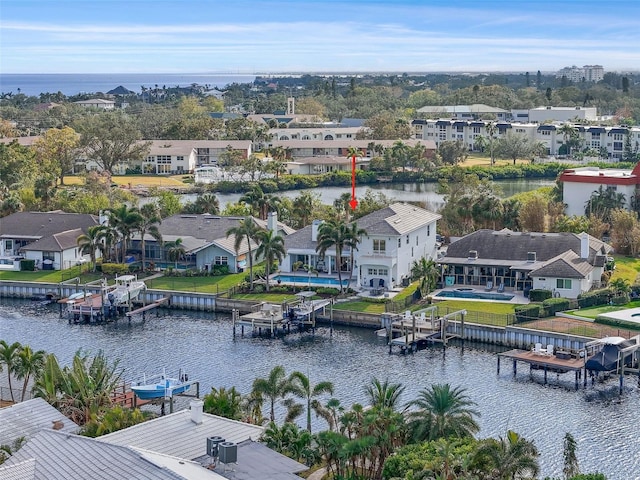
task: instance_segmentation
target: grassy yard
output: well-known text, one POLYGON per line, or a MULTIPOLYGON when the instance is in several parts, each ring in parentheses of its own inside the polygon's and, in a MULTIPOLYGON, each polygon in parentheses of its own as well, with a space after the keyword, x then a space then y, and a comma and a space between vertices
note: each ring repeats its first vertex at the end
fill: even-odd
POLYGON ((492 302, 479 302, 455 300, 438 301, 436 304, 440 308, 448 308, 451 310, 465 310, 474 311, 492 314, 501 314, 501 315, 514 313, 515 308, 515 304, 492 302))
POLYGON ((633 284, 637 276, 640 272, 640 259, 621 255, 613 255, 615 262, 615 270, 610 280, 620 279, 618 278, 627 280, 629 284, 633 284))
POLYGON ((166 276, 146 281, 148 288, 157 289, 183 291, 191 291, 201 293, 217 293, 225 291, 235 286, 244 281, 246 273, 239 273, 220 276, 196 277, 180 277, 166 276))
POLYGON ((368 313, 377 314, 381 314, 385 312, 385 307, 384 303, 376 303, 364 301, 351 301, 347 302, 343 302, 334 304, 334 309, 337 310, 350 311, 368 313))
MULTIPOLYGON (((125 176, 112 176, 111 181, 120 186, 128 187, 130 183, 132 187, 142 186, 146 188, 155 187, 169 187, 173 186, 180 187, 188 186, 182 180, 185 175, 164 176, 152 175, 127 175, 125 176)), ((84 179, 79 176, 65 176, 65 185, 81 185, 84 183, 84 179)))
POLYGON ((73 267, 73 268, 61 271, 59 270, 39 270, 34 272, 26 271, 0 271, 0 281, 24 281, 50 283, 59 283, 76 277, 80 277, 80 283, 85 283, 96 280, 101 278, 102 276, 99 272, 95 273, 87 272, 83 269, 84 274, 80 272, 80 267, 73 267))
POLYGON ((576 310, 568 311, 565 313, 587 318, 594 319, 600 314, 618 311, 632 308, 636 308, 640 307, 640 300, 634 300, 627 304, 622 306, 618 305, 604 305, 576 310))

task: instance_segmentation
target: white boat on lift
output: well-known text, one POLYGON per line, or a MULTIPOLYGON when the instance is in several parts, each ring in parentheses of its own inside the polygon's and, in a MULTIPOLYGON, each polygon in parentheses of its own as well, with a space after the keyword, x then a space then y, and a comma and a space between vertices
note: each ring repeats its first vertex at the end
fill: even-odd
POLYGON ((107 299, 111 305, 117 305, 135 300, 146 287, 145 281, 138 280, 135 275, 123 275, 115 278, 115 285, 107 294, 107 299))

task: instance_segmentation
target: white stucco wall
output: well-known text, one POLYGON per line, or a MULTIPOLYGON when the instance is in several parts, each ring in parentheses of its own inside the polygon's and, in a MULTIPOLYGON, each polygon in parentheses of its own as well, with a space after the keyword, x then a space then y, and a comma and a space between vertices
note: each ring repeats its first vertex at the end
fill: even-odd
MULTIPOLYGON (((566 205, 565 214, 569 216, 576 215, 585 215, 585 207, 592 194, 597 191, 602 184, 598 183, 568 182, 566 180, 563 184, 563 200, 566 205)), ((625 208, 630 208, 630 203, 635 193, 635 185, 618 185, 615 193, 622 193, 625 197, 625 208)))

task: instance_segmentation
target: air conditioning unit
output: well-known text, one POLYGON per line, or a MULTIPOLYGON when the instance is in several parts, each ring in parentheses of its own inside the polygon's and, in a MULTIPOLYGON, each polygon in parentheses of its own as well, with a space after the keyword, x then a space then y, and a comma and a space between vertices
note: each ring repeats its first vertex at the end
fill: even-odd
POLYGON ((213 457, 218 457, 219 453, 219 445, 225 442, 225 439, 219 436, 213 436, 207 438, 207 455, 213 457))
POLYGON ((222 442, 219 446, 219 462, 226 464, 233 463, 237 463, 237 444, 230 442, 222 442))

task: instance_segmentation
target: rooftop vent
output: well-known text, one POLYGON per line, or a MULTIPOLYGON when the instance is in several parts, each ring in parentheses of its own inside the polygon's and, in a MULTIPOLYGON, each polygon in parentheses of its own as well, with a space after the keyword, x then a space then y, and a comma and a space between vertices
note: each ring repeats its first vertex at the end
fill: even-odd
POLYGON ((478 254, 477 250, 470 250, 469 253, 468 258, 470 259, 474 259, 474 260, 478 258, 478 254))
POLYGON ((536 261, 536 252, 527 252, 527 261, 528 263, 532 263, 536 261))

